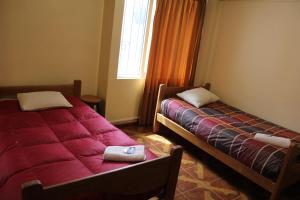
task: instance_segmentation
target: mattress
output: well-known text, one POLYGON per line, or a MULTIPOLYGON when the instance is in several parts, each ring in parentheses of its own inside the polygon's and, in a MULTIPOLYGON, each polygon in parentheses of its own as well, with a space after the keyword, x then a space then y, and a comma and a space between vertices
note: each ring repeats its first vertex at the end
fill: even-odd
MULTIPOLYGON (((75 107, 68 109, 56 109, 34 112, 21 112, 17 100, 4 101, 0 102, 0 200, 21 200, 21 184, 28 181, 37 179, 41 181, 44 186, 65 182, 122 167, 129 165, 129 163, 121 162, 109 162, 103 160, 103 154, 106 146, 115 145, 125 146, 138 144, 136 142, 97 113, 78 99, 74 97, 69 97, 68 100, 75 107)), ((147 159, 152 159, 157 157, 147 149, 146 152, 147 159)))
POLYGON ((172 120, 194 134, 200 139, 204 141, 230 156, 241 162, 257 172, 270 179, 275 180, 278 176, 284 158, 288 148, 282 148, 252 139, 255 133, 265 133, 288 138, 300 142, 300 134, 279 126, 230 106, 219 101, 214 103, 209 104, 199 109, 183 101, 176 98, 171 98, 162 101, 161 106, 161 113, 168 118, 172 120))

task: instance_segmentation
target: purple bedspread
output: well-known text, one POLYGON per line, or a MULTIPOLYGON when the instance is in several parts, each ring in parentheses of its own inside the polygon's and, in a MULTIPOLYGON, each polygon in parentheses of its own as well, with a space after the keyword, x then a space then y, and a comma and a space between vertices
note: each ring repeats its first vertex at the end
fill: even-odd
POLYGON ((261 142, 253 139, 253 136, 258 132, 289 138, 298 142, 300 142, 300 134, 289 130, 249 114, 220 102, 212 103, 200 108, 199 109, 181 100, 173 98, 162 101, 161 106, 161 113, 197 136, 204 141, 243 163, 252 169, 270 179, 275 180, 278 176, 287 148, 281 148, 277 146, 261 142))

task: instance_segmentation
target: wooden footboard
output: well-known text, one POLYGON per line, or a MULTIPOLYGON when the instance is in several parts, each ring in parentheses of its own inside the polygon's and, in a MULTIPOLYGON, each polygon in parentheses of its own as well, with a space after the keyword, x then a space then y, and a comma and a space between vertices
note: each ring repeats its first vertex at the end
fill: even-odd
POLYGON ((114 195, 126 197, 126 196, 130 199, 135 199, 135 197, 146 193, 148 198, 158 195, 161 199, 172 200, 174 197, 183 149, 179 146, 175 146, 171 151, 170 155, 162 157, 156 159, 135 164, 122 168, 80 179, 69 182, 59 184, 45 187, 42 184, 39 180, 35 180, 22 184, 22 200, 53 200, 51 199, 60 200, 84 194, 95 194, 114 195))
MULTIPOLYGON (((169 119, 160 113, 160 107, 162 100, 172 97, 175 97, 178 92, 181 92, 190 88, 171 87, 161 84, 159 90, 156 107, 155 117, 153 125, 153 131, 158 133, 160 125, 164 125, 182 137, 201 149, 225 164, 254 182, 270 192, 272 193, 270 199, 273 200, 278 199, 281 191, 285 188, 299 181, 300 179, 300 144, 292 143, 288 150, 285 158, 283 162, 281 170, 276 182, 274 182, 253 170, 247 166, 228 155, 201 140, 196 136, 173 121, 169 119)), ((206 83, 206 88, 209 89, 210 85, 206 83)))

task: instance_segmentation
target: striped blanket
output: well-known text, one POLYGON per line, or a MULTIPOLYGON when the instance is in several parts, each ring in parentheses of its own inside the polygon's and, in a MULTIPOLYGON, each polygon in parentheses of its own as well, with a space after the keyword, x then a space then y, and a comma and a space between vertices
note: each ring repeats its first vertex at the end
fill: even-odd
POLYGON ((280 168, 288 148, 282 148, 252 139, 255 133, 265 133, 288 138, 300 142, 300 134, 289 130, 249 114, 218 101, 219 102, 212 103, 200 108, 199 109, 181 100, 172 98, 162 101, 161 106, 161 113, 177 123, 211 145, 248 166, 252 169, 270 179, 275 180, 278 176, 280 168))

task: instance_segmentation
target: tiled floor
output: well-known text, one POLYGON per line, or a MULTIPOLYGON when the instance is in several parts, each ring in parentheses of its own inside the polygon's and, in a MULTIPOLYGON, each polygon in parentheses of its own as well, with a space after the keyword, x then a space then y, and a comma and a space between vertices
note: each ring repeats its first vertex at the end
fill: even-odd
MULTIPOLYGON (((268 199, 269 193, 222 164, 221 163, 205 153, 180 139, 176 138, 169 139, 172 132, 165 130, 166 134, 162 130, 161 134, 168 135, 168 137, 155 134, 149 129, 144 129, 136 127, 126 127, 121 129, 140 143, 142 143, 152 150, 152 152, 159 156, 168 154, 173 145, 175 145, 175 141, 185 147, 181 165, 175 198, 177 200, 261 200, 268 199)), ((299 199, 296 196, 281 198, 293 200, 299 199)), ((298 191, 299 188, 293 189, 298 191)))

